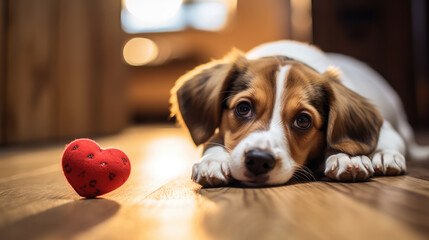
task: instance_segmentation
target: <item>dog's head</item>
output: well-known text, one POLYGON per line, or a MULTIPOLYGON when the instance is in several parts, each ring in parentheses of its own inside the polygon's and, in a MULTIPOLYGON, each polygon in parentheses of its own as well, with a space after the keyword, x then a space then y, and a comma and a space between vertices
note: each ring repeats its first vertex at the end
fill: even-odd
POLYGON ((233 178, 248 184, 261 185, 271 185, 285 183, 291 178, 296 170, 311 161, 324 158, 326 154, 341 152, 353 155, 368 155, 375 149, 382 120, 375 108, 365 99, 342 85, 336 72, 330 69, 321 74, 303 63, 284 57, 276 56, 250 60, 238 51, 234 51, 222 60, 213 61, 197 68, 180 78, 172 91, 172 112, 188 129, 196 146, 213 140, 222 143, 231 156, 230 168, 233 178))

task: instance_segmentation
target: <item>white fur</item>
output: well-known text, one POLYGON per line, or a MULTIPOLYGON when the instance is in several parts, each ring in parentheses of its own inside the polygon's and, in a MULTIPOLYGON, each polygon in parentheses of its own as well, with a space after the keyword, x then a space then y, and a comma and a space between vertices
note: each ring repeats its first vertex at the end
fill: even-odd
POLYGON ((381 129, 378 142, 375 153, 373 154, 372 159, 373 168, 380 172, 384 175, 386 175, 388 167, 389 168, 395 169, 397 173, 405 172, 406 168, 405 158, 404 157, 406 150, 406 146, 404 141, 400 135, 396 132, 389 122, 384 121, 381 129))
POLYGON ((403 155, 405 155, 406 152, 406 148, 405 143, 401 136, 395 130, 389 122, 385 121, 384 121, 382 126, 380 130, 379 137, 376 149, 376 151, 393 150, 394 150, 403 155))
POLYGON ((272 42, 260 45, 249 51, 245 56, 249 59, 254 59, 271 56, 277 55, 281 55, 293 58, 294 59, 306 63, 312 67, 319 72, 324 72, 330 66, 328 57, 324 53, 318 49, 308 44, 294 41, 279 41, 275 42, 272 42))
POLYGON ((239 143, 233 150, 231 154, 230 170, 233 178, 250 185, 271 184, 269 185, 284 183, 292 177, 295 168, 295 164, 288 151, 283 125, 281 117, 282 101, 284 93, 284 85, 290 66, 285 66, 280 68, 276 78, 276 91, 275 102, 273 108, 273 115, 270 123, 270 127, 268 130, 264 131, 253 132, 239 143), (256 177, 256 179, 249 177, 249 173, 245 167, 244 158, 247 152, 255 149, 262 150, 272 154, 276 160, 278 165, 281 161, 281 168, 276 167, 271 171, 265 175, 256 177))
POLYGON ((214 146, 209 148, 205 151, 203 156, 198 163, 194 163, 192 171, 192 179, 196 182, 211 186, 223 185, 228 184, 232 180, 228 164, 231 160, 230 154, 221 146, 214 146))

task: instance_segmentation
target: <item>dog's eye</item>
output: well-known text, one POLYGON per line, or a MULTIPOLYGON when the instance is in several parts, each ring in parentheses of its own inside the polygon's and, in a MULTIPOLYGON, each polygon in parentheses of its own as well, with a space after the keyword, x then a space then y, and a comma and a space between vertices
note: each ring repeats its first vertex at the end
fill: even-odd
POLYGON ((248 119, 253 117, 253 109, 251 103, 246 101, 242 101, 236 106, 235 111, 236 116, 240 118, 248 119))
POLYGON ((309 128, 311 125, 311 117, 308 115, 304 113, 298 115, 293 124, 294 127, 300 129, 304 130, 309 128))

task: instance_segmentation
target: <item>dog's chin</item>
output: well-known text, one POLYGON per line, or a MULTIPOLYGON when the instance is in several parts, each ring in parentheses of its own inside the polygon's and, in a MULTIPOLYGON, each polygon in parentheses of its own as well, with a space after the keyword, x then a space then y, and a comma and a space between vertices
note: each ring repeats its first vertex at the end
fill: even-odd
POLYGON ((250 181, 239 181, 246 186, 251 187, 263 187, 268 185, 264 182, 250 181))
POLYGON ((279 179, 271 179, 269 175, 261 175, 263 176, 249 177, 247 179, 243 179, 239 180, 238 181, 244 185, 250 187, 260 187, 275 186, 282 185, 286 183, 290 180, 290 176, 289 178, 279 179))
POLYGON ((250 180, 247 180, 243 181, 239 181, 244 185, 250 187, 262 187, 277 186, 285 184, 288 181, 280 182, 275 182, 266 181, 250 180))
POLYGON ((277 186, 285 184, 292 178, 293 174, 294 173, 286 173, 288 174, 284 174, 282 177, 276 176, 271 176, 268 174, 260 176, 248 176, 246 173, 246 179, 235 179, 237 180, 245 186, 254 187, 276 186, 277 186))
POLYGON ((245 180, 240 180, 244 185, 252 187, 260 187, 269 185, 267 183, 269 179, 269 177, 270 176, 266 175, 255 176, 247 172, 243 174, 248 178, 245 180))

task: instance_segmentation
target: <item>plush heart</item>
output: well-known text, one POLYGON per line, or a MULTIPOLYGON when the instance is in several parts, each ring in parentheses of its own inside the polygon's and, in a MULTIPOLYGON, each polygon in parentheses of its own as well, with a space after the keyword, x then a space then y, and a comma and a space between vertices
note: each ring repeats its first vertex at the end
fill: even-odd
POLYGON ((62 159, 62 165, 65 176, 70 184, 80 196, 91 198, 111 192, 122 185, 129 178, 131 167, 129 159, 123 151, 113 148, 103 149, 94 141, 90 139, 77 139, 66 146, 62 159))

